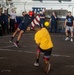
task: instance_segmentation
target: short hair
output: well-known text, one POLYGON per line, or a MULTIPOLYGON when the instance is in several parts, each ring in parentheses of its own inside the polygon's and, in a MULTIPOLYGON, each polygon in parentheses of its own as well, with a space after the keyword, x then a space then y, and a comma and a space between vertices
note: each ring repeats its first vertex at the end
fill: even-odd
POLYGON ((24 12, 25 11, 21 12, 24 13, 24 12))
POLYGON ((68 11, 68 13, 71 13, 71 11, 68 11))
POLYGON ((21 12, 24 13, 26 13, 26 11, 21 12))

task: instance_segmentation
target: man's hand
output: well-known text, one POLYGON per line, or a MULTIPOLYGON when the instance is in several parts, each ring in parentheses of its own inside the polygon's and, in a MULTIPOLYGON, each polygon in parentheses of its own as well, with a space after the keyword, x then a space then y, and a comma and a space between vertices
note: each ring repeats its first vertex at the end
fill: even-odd
POLYGON ((74 28, 74 24, 72 27, 74 28))

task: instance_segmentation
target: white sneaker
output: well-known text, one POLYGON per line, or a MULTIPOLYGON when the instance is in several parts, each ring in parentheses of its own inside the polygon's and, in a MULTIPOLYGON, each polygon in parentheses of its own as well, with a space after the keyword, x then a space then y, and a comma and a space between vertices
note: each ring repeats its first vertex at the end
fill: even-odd
POLYGON ((35 62, 34 65, 34 66, 38 67, 39 65, 40 64, 35 62))
POLYGON ((14 42, 10 40, 9 42, 12 43, 14 42))
POLYGON ((70 40, 68 39, 70 38, 66 37, 65 41, 70 40))
POLYGON ((18 44, 14 42, 15 47, 17 47, 18 49, 19 45, 18 44))
POLYGON ((73 42, 73 39, 71 37, 71 42, 73 42))

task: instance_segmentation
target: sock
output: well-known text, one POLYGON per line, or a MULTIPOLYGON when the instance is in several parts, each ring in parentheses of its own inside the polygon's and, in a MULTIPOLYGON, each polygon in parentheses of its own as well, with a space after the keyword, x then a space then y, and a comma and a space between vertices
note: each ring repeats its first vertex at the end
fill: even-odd
POLYGON ((20 41, 16 41, 16 44, 20 43, 18 42, 20 41))
POLYGON ((73 37, 70 38, 73 39, 73 37))
POLYGON ((69 36, 65 36, 68 37, 69 39, 69 36))
POLYGON ((13 41, 14 37, 11 37, 11 41, 13 41))
POLYGON ((36 62, 39 63, 39 59, 36 59, 36 62))

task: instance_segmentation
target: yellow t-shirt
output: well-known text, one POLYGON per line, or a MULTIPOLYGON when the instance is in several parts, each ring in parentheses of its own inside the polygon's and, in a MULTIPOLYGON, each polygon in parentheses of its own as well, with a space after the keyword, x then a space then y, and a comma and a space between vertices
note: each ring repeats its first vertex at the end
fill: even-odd
POLYGON ((42 29, 38 31, 35 35, 35 40, 36 44, 38 44, 41 49, 45 50, 53 47, 53 44, 49 33, 47 29, 46 28, 42 28, 42 29))

